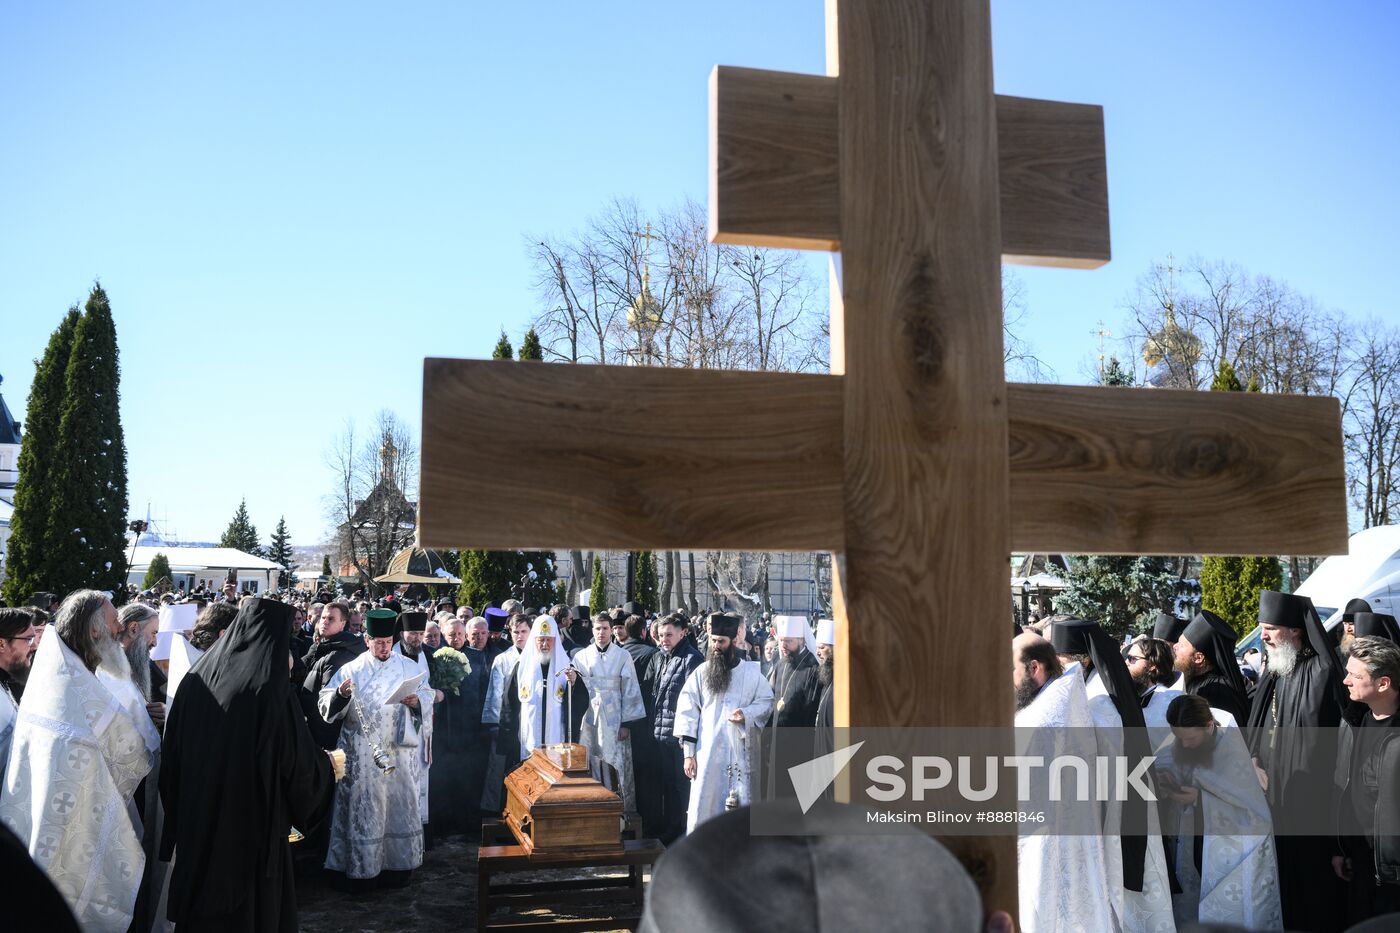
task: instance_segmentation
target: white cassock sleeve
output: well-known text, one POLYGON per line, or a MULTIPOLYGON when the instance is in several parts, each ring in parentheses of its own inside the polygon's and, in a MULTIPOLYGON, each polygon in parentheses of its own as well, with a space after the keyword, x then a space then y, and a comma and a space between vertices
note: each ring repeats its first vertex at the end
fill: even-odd
POLYGON ((419 702, 418 707, 421 714, 425 729, 427 733, 431 733, 431 721, 433 708, 434 690, 430 685, 428 676, 422 680, 415 692, 419 702))
POLYGON ((323 719, 331 723, 348 716, 352 703, 348 701, 343 704, 338 711, 332 713, 331 705, 340 686, 349 677, 344 665, 334 673, 318 695, 318 710, 323 719))
POLYGON ((694 756, 703 703, 701 688, 701 673, 704 668, 703 663, 689 675, 679 695, 674 721, 673 735, 681 741, 687 757, 694 756))
POLYGON ((755 693, 749 704, 741 708, 745 719, 745 726, 750 729, 762 728, 767 722, 772 712, 774 701, 774 693, 766 678, 757 675, 754 679, 756 686, 755 693))
POLYGON ((622 711, 622 719, 624 723, 645 718, 646 714, 645 707, 636 673, 635 666, 628 655, 624 660, 622 666, 622 695, 621 699, 622 711))

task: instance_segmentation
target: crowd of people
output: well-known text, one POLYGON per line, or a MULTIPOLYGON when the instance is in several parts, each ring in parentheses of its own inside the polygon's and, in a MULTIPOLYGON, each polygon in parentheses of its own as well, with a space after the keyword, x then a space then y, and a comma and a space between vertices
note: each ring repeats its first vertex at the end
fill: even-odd
POLYGON ((1400 929, 1400 744, 1392 743, 1400 698, 1400 625, 1360 600, 1350 601, 1335 632, 1328 632, 1308 598, 1263 590, 1258 608, 1263 655, 1237 652, 1237 633, 1217 615, 1204 609, 1189 621, 1162 614, 1151 631, 1122 644, 1093 622, 1054 615, 1014 633, 1012 653, 1017 727, 1055 732, 1059 750, 1085 755, 1156 755, 1149 777, 1158 803, 1111 799, 1097 811, 1104 834, 1039 832, 1022 834, 1019 845, 1021 923, 1029 930, 1171 931, 1196 921, 1234 930, 1339 931, 1383 917, 1400 929))
MULTIPOLYGON (((295 930, 295 877, 314 870, 349 891, 402 887, 433 845, 452 837, 475 838, 505 804, 505 778, 541 745, 583 744, 596 778, 617 793, 642 832, 669 845, 758 796, 749 753, 756 743, 797 742, 815 755, 830 749, 835 628, 831 621, 784 615, 750 624, 735 613, 652 613, 633 603, 591 616, 584 607, 530 608, 513 599, 477 612, 450 599, 334 599, 328 593, 246 595, 231 584, 218 594, 138 593, 118 609, 108 594, 85 590, 0 612, 0 850, 21 847, 68 910, 53 930, 295 930)), ((1015 630, 1012 655, 1017 725, 1090 736, 1083 755, 1157 756, 1150 777, 1157 801, 1107 800, 1098 812, 1102 834, 1023 832, 1018 845, 1021 921, 1025 930, 1171 931, 1197 921, 1253 930, 1331 931, 1400 909, 1400 744, 1391 741, 1400 703, 1400 624, 1357 600, 1348 605, 1336 633, 1328 633, 1307 598, 1268 591, 1260 594, 1261 655, 1237 652, 1236 631, 1206 609, 1187 620, 1161 615, 1152 631, 1123 642, 1090 621, 1056 615, 1015 630)))
POLYGON ((705 820, 750 802, 754 793, 748 750, 767 725, 830 727, 834 624, 781 616, 749 626, 738 614, 651 613, 634 602, 591 616, 585 607, 531 608, 512 598, 479 613, 450 599, 337 599, 326 593, 244 594, 231 582, 219 592, 133 592, 119 610, 107 593, 36 594, 28 607, 0 609, 0 833, 12 832, 84 930, 295 930, 295 877, 314 870, 350 892, 405 886, 428 848, 449 837, 479 838, 483 820, 500 817, 506 776, 538 747, 566 741, 584 745, 596 778, 617 792, 640 832, 671 845, 705 820))

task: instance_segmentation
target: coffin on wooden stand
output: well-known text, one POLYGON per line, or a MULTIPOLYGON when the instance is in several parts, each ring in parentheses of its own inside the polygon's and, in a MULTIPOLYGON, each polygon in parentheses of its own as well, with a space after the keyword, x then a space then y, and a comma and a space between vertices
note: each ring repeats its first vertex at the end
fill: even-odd
POLYGON ((622 853, 623 804, 619 796, 606 788, 590 775, 587 751, 582 745, 567 743, 533 749, 531 756, 505 778, 507 794, 504 820, 528 855, 554 855, 563 853, 617 855, 622 853))

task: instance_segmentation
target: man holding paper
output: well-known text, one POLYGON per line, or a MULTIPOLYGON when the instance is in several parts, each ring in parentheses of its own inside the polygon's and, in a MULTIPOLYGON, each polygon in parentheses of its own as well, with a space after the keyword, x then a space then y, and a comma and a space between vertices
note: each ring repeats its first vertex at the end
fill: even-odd
POLYGON ((364 638, 368 651, 340 667, 319 693, 319 710, 326 722, 344 721, 338 746, 346 753, 346 777, 336 790, 326 868, 343 876, 351 886, 404 886, 422 861, 423 843, 418 801, 424 712, 431 710, 432 690, 416 663, 393 651, 397 614, 385 608, 366 613, 364 638))

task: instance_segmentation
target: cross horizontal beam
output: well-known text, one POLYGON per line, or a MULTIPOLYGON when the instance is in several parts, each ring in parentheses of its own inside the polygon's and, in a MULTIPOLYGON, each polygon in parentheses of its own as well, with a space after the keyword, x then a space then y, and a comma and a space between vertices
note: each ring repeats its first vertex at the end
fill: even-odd
MULTIPOLYGON (((835 251, 840 248, 841 222, 839 195, 837 78, 721 66, 711 74, 710 139, 710 238, 717 243, 835 251)), ((1002 260, 1022 264, 1094 268, 1110 260, 1110 243, 1103 112, 1099 106, 996 95, 1002 260)))
MULTIPOLYGON (((569 545, 621 549, 844 550, 842 487, 843 400, 842 376, 436 359, 425 360, 419 538, 425 547, 520 548, 569 545), (516 439, 525 435, 550 439, 536 448, 516 439)), ((1322 397, 1117 388, 1010 384, 1006 396, 1009 425, 1011 544, 1014 551, 1137 554, 1345 554, 1347 533, 1339 403, 1322 397)))

